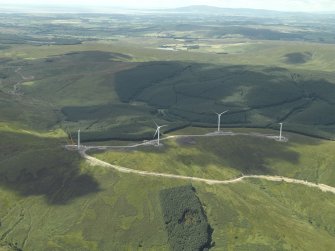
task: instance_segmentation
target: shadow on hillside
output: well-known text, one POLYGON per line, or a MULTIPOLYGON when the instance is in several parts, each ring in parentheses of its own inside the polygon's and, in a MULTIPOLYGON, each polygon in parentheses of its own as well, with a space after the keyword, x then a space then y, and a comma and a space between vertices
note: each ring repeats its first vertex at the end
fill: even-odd
POLYGON ((285 55, 284 54, 285 59, 284 63, 285 62, 289 64, 303 64, 307 62, 312 58, 313 54, 310 52, 306 52, 302 53, 300 52, 296 52, 294 53, 289 53, 285 55))
POLYGON ((193 139, 195 143, 194 146, 200 150, 201 154, 197 156, 189 155, 191 156, 186 156, 180 155, 178 160, 185 164, 190 163, 196 163, 201 166, 217 165, 218 166, 229 166, 239 171, 244 174, 275 174, 276 172, 268 164, 267 160, 271 159, 288 162, 292 164, 298 165, 300 154, 289 149, 289 143, 282 143, 267 139, 258 138, 249 136, 235 136, 233 137, 226 137, 206 139, 198 138, 193 139))
POLYGON ((329 138, 333 136, 327 131, 334 130, 335 126, 334 111, 335 85, 322 77, 317 72, 312 74, 309 72, 297 74, 286 69, 276 67, 255 67, 243 65, 229 66, 222 66, 181 62, 157 62, 143 63, 133 68, 119 72, 115 76, 115 89, 120 99, 127 104, 135 101, 145 103, 151 107, 164 110, 161 116, 168 120, 170 115, 174 119, 205 125, 216 125, 216 118, 214 111, 230 110, 221 121, 224 126, 254 127, 267 127, 272 124, 282 121, 287 122, 285 128, 310 135, 329 138))
POLYGON ((99 183, 89 173, 83 173, 80 169, 80 156, 75 153, 67 151, 61 147, 61 141, 57 140, 45 139, 23 134, 4 133, 0 133, 2 139, 0 143, 0 186, 16 191, 22 196, 43 195, 48 203, 58 205, 67 204, 76 198, 100 191, 99 183))

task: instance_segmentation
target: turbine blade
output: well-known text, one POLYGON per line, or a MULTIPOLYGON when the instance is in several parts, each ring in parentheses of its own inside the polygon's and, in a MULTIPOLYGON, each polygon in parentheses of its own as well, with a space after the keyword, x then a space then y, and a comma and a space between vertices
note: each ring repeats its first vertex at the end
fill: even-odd
POLYGON ((221 113, 219 114, 221 115, 229 111, 230 110, 227 110, 221 113))
POLYGON ((158 126, 158 125, 155 121, 154 119, 153 121, 156 126, 157 128, 158 126))

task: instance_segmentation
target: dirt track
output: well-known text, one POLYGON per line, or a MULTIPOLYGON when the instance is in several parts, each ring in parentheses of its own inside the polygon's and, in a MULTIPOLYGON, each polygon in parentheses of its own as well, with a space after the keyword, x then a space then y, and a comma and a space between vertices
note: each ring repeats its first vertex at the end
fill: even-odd
MULTIPOLYGON (((335 194, 335 188, 324 184, 318 184, 302 180, 279 176, 255 175, 245 175, 234 179, 226 180, 207 179, 203 178, 171 174, 165 173, 161 173, 137 170, 111 164, 91 156, 86 153, 87 150, 98 149, 102 150, 113 149, 124 149, 135 148, 140 146, 149 145, 153 145, 157 142, 155 140, 145 142, 127 146, 82 146, 79 152, 83 158, 85 158, 91 165, 107 167, 123 173, 130 173, 139 175, 144 176, 159 177, 183 180, 187 180, 191 181, 202 182, 210 185, 225 184, 229 184, 241 182, 246 179, 260 179, 277 182, 283 182, 303 185, 314 188, 317 188, 324 192, 330 192, 335 194)), ((217 133, 213 132, 215 133, 211 133, 200 135, 172 135, 161 139, 162 141, 174 138, 197 137, 229 136, 244 135, 249 136, 266 138, 278 141, 278 136, 256 133, 243 133, 223 132, 217 133)), ((70 145, 65 148, 72 149, 77 149, 75 145, 70 145)), ((282 142, 286 142, 289 140, 283 136, 282 142)))
POLYGON ((195 177, 178 175, 163 173, 150 172, 146 171, 136 170, 111 164, 98 159, 91 156, 87 155, 85 150, 80 151, 81 156, 87 160, 91 165, 98 166, 108 167, 123 173, 131 173, 143 176, 161 177, 168 178, 201 182, 211 185, 222 184, 229 184, 234 183, 241 182, 245 179, 249 179, 253 178, 256 179, 260 179, 277 182, 285 182, 289 183, 305 185, 305 186, 317 188, 324 192, 330 192, 335 194, 335 188, 324 184, 317 184, 301 180, 279 176, 254 175, 246 175, 238 178, 227 180, 223 180, 207 179, 195 177))

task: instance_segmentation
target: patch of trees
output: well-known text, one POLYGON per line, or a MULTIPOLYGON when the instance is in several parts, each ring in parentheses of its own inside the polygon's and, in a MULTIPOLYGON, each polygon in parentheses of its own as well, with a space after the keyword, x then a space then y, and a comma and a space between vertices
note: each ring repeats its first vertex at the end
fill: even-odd
MULTIPOLYGON (((129 126, 125 125, 124 128, 119 127, 110 129, 108 128, 104 130, 102 128, 99 132, 98 130, 94 131, 81 132, 81 141, 84 142, 105 141, 112 140, 133 141, 139 141, 151 139, 153 138, 153 133, 151 132, 135 133, 129 133, 125 132, 129 127, 128 132, 135 131, 136 131, 136 128, 129 126)), ((74 132, 70 133, 72 137, 76 137, 77 134, 75 130, 74 132)))
POLYGON ((165 225, 168 235, 170 245, 173 250, 183 251, 208 250, 211 246, 211 237, 213 230, 208 223, 206 216, 201 203, 195 192, 195 189, 190 185, 185 186, 176 187, 160 191, 160 200, 164 218, 165 225))

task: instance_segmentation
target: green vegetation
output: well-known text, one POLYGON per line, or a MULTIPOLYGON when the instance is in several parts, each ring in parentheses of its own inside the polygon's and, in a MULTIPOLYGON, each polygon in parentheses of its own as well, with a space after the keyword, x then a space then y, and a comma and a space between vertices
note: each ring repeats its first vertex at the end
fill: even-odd
MULTIPOLYGON (((161 148, 145 147, 134 150, 120 151, 111 151, 94 154, 98 158, 114 164, 135 169, 169 173, 214 179, 230 179, 238 176, 242 174, 259 174, 278 175, 315 182, 322 183, 334 186, 335 173, 333 168, 334 158, 333 153, 335 146, 333 141, 322 140, 285 132, 285 136, 289 137, 289 142, 285 143, 279 142, 269 139, 251 136, 194 137, 190 137, 175 139, 171 139, 161 142, 165 145, 161 148)), ((187 128, 177 133, 190 134, 197 133, 201 134, 211 131, 208 129, 187 128)), ((248 129, 241 130, 236 129, 232 129, 232 131, 245 133, 250 132, 277 134, 277 132, 264 130, 248 129)))
MULTIPOLYGON (((150 21, 142 22, 147 16, 120 15, 116 16, 87 14, 65 15, 55 14, 48 16, 32 15, 29 23, 26 15, 8 16, 0 18, 0 26, 4 31, 0 34, 1 80, 0 87, 1 119, 34 129, 48 130, 60 127, 73 133, 80 127, 85 141, 116 139, 149 139, 152 133, 152 119, 169 124, 169 131, 188 125, 215 126, 213 111, 230 110, 223 120, 224 126, 274 128, 279 121, 284 121, 286 130, 327 138, 332 138, 335 131, 334 110, 335 77, 333 71, 335 50, 332 44, 312 43, 321 40, 328 43, 332 40, 329 36, 333 28, 326 26, 318 33, 301 29, 305 23, 304 18, 297 18, 296 22, 286 26, 287 15, 278 15, 279 25, 253 17, 253 24, 249 24, 250 19, 219 17, 223 25, 218 25, 218 19, 207 16, 204 26, 186 13, 188 24, 180 25, 178 15, 152 15, 150 21), (106 26, 116 29, 113 34, 106 33, 106 26), (156 49, 166 47, 178 50, 173 52, 156 49), (7 26, 7 17, 12 21, 12 26, 7 26), (169 34, 163 30, 167 27, 171 30, 169 34), (13 93, 20 97, 13 101, 13 93), (25 112, 16 114, 21 109, 25 112), (6 38, 12 41, 1 41, 6 38), (184 48, 194 48, 188 51, 184 48), (289 40, 284 42, 279 39, 289 40)), ((318 30, 319 22, 307 24, 318 30)), ((324 16, 318 16, 316 20, 324 21, 324 16)))
POLYGON ((163 118, 170 121, 170 117, 187 121, 196 125, 212 125, 217 121, 212 111, 231 110, 224 117, 223 122, 226 126, 271 127, 275 123, 282 121, 287 122, 286 129, 302 133, 326 137, 332 137, 334 121, 330 115, 334 112, 333 102, 335 90, 335 85, 328 81, 316 79, 305 79, 302 75, 298 78, 288 71, 280 68, 254 68, 241 66, 225 67, 192 64, 168 63, 157 62, 154 66, 147 64, 117 74, 116 83, 116 90, 123 101, 130 102, 134 100, 144 102, 153 107, 157 107, 164 110, 163 118), (154 77, 165 77, 161 74, 162 68, 170 69, 166 72, 169 76, 160 81, 154 77), (145 80, 141 81, 141 86, 137 88, 138 72, 146 76, 145 80), (161 70, 155 70, 156 66, 161 70))
POLYGON ((0 184, 0 245, 26 250, 107 250, 141 249, 148 250, 168 250, 168 245, 159 204, 158 191, 164 187, 179 186, 180 182, 145 179, 135 176, 124 176, 99 167, 89 167, 76 152, 65 151, 62 146, 65 142, 64 133, 57 132, 43 133, 18 129, 8 125, 1 125, 0 130, 0 171, 1 175, 0 184), (129 190, 130 182, 134 187, 129 190))
MULTIPOLYGON (((1 156, 0 167, 1 171, 0 194, 1 201, 0 210, 0 244, 17 243, 17 247, 26 250, 128 250, 169 250, 169 241, 160 204, 160 190, 186 185, 187 182, 170 179, 146 177, 130 174, 121 174, 105 168, 88 166, 75 152, 67 152, 60 147, 65 141, 65 135, 62 131, 44 133, 22 129, 9 125, 2 125, 0 131, 1 139, 1 156)), ((199 183, 193 183, 208 218, 208 222, 214 230, 212 240, 215 245, 210 250, 241 250, 245 249, 254 250, 316 250, 331 250, 335 239, 333 214, 335 202, 333 194, 323 193, 318 190, 299 185, 251 180, 236 184, 211 186, 199 183)), ((296 135, 290 135, 290 141, 287 145, 271 141, 263 142, 256 150, 259 154, 278 143, 281 154, 292 148, 304 150, 301 165, 294 169, 306 173, 306 179, 318 163, 324 163, 319 167, 328 170, 321 175, 319 181, 334 186, 332 172, 332 142, 318 140, 296 135), (318 159, 313 160, 314 154, 320 155, 318 159)), ((217 142, 228 140, 231 148, 237 150, 237 146, 232 143, 233 138, 221 138, 213 144, 202 142, 184 141, 177 143, 181 155, 196 146, 203 151, 210 145, 219 152, 219 148, 225 145, 217 142)), ((278 167, 286 166, 287 170, 294 171, 286 161, 273 158, 278 167)), ((184 129, 179 133, 189 133, 208 129, 184 129)), ((251 139, 241 137, 238 142, 251 145, 251 139)), ((248 148, 249 154, 243 147, 238 154, 245 152, 249 156, 253 154, 252 149, 248 148)), ((175 163, 170 155, 171 167, 175 163)), ((251 138, 255 142, 260 144, 257 138, 251 138)), ((172 151, 174 146, 165 146, 172 151)), ((230 147, 226 146, 223 150, 227 151, 230 147)), ((204 153, 213 156, 209 151, 204 153)), ((132 153, 128 152, 130 159, 132 153)))
POLYGON ((6 242, 2 244, 0 241, 0 251, 23 251, 22 249, 17 247, 17 243, 6 243, 6 242))
MULTIPOLYGON (((119 14, 0 14, 0 250, 84 250, 170 250, 170 238, 164 222, 165 209, 160 207, 160 192, 189 184, 184 181, 119 173, 106 168, 89 166, 77 153, 65 150, 63 146, 69 142, 66 134, 74 134, 80 127, 83 140, 92 144, 129 144, 110 139, 135 141, 141 139, 151 139, 155 130, 153 120, 160 124, 169 124, 165 132, 185 128, 173 134, 205 133, 216 125, 215 111, 230 110, 222 119, 223 126, 235 131, 274 133, 263 128, 277 129, 279 120, 285 122, 283 129, 332 139, 335 131, 334 110, 335 57, 333 16, 316 15, 311 19, 304 16, 269 15, 264 18, 258 13, 246 17, 240 14, 208 15, 153 13, 149 15, 119 14), (191 129, 190 125, 204 127, 191 129)), ((204 207, 201 214, 186 213, 184 218, 187 223, 195 218, 207 216, 207 221, 215 230, 212 234, 213 250, 334 250, 335 236, 335 200, 334 195, 300 185, 261 181, 250 179, 240 183, 214 186, 193 182, 198 196, 189 194, 195 208, 204 207)), ((98 158, 131 168, 217 179, 228 179, 244 174, 269 174, 286 176, 334 186, 334 142, 307 137, 285 132, 290 142, 284 143, 248 136, 208 138, 188 138, 164 141, 161 148, 145 147, 132 151, 119 151, 95 154, 98 158)), ((185 193, 191 192, 189 185, 185 193)))
POLYGON ((301 64, 305 63, 311 59, 313 55, 309 52, 305 52, 307 53, 290 53, 285 55, 286 59, 286 62, 290 64, 301 64))
POLYGON ((0 161, 1 167, 0 172, 1 176, 0 181, 0 186, 8 189, 12 189, 22 196, 28 196, 39 195, 44 196, 47 203, 54 204, 65 204, 74 199, 81 196, 99 191, 99 185, 93 177, 87 173, 82 173, 79 167, 80 160, 80 156, 76 155, 65 150, 61 145, 65 143, 64 138, 59 138, 46 135, 35 135, 25 132, 20 132, 13 130, 0 131, 2 139, 0 143, 0 161))
POLYGON ((79 128, 82 129, 84 141, 116 139, 149 139, 153 133, 153 119, 164 124, 169 124, 169 131, 192 124, 200 126, 215 127, 216 121, 213 111, 230 110, 222 120, 224 127, 250 127, 273 128, 281 121, 285 122, 285 129, 314 136, 330 138, 335 130, 334 111, 335 86, 330 75, 325 80, 318 76, 309 76, 303 71, 296 73, 283 68, 277 68, 242 66, 222 66, 189 62, 170 62, 132 63, 128 55, 116 53, 107 53, 99 51, 87 51, 65 54, 60 56, 26 62, 22 61, 8 63, 7 73, 9 77, 3 80, 0 96, 2 120, 22 125, 34 129, 48 130, 60 127, 73 133, 79 128), (13 85, 20 81, 26 82, 17 87, 20 99, 13 99, 13 85), (18 72, 27 78, 22 81, 18 72), (25 113, 18 114, 20 108, 25 113), (93 72, 87 73, 90 68, 93 72))
POLYGON ((160 196, 161 206, 163 210, 163 214, 169 240, 172 250, 188 250, 192 251, 197 250, 206 250, 210 247, 212 230, 207 221, 207 219, 202 207, 201 203, 195 193, 194 188, 190 185, 187 186, 177 187, 160 191, 160 196))
POLYGON ((199 198, 204 206, 210 225, 214 230, 212 238, 216 245, 210 250, 248 250, 252 251, 267 250, 283 250, 287 251, 292 250, 323 250, 325 251, 334 249, 335 238, 334 229, 335 223, 335 219, 332 212, 335 210, 335 199, 333 194, 327 193, 322 193, 318 190, 290 184, 253 180, 227 186, 221 186, 195 185, 199 198))

